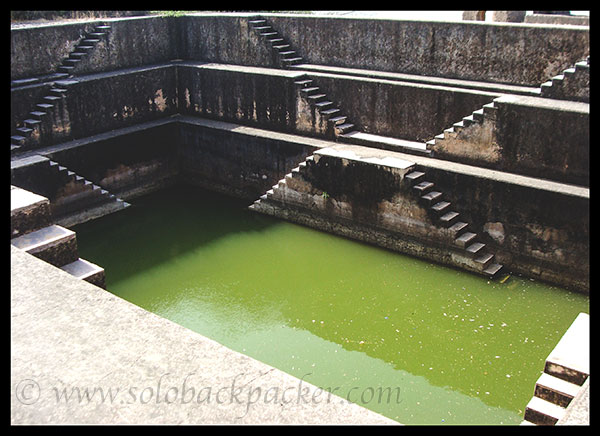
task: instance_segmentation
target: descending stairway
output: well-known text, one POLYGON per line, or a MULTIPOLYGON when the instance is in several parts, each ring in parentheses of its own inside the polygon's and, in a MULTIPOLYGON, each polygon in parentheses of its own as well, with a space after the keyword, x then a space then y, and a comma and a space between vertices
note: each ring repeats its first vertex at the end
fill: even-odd
POLYGON ((104 269, 79 257, 75 232, 56 224, 52 224, 48 203, 48 199, 11 185, 11 244, 16 247, 57 267, 76 277, 104 288, 105 284, 105 276, 104 269))
POLYGON ((130 204, 117 197, 106 190, 97 185, 54 161, 49 160, 48 164, 52 172, 46 180, 54 180, 58 179, 57 184, 64 187, 63 190, 67 192, 58 200, 51 202, 51 207, 54 219, 57 223, 68 226, 80 223, 96 217, 101 216, 129 207, 130 204))
POLYGON ((57 72, 37 78, 15 80, 10 83, 13 87, 45 82, 50 87, 42 99, 30 113, 28 118, 15 128, 11 138, 11 153, 23 151, 47 144, 59 134, 62 138, 69 133, 70 129, 68 125, 63 125, 60 114, 64 111, 65 98, 69 85, 76 83, 67 79, 76 72, 76 68, 107 34, 111 27, 107 25, 102 24, 95 27, 94 31, 86 34, 58 69, 57 72))
MULTIPOLYGON (((316 85, 315 80, 308 75, 305 75, 294 83, 301 88, 301 93, 307 100, 312 107, 316 108, 323 119, 327 120, 330 126, 331 137, 334 138, 340 135, 353 131, 354 126, 335 104, 327 98, 327 95, 316 85)), ((262 17, 256 17, 248 22, 257 33, 269 43, 276 54, 280 67, 287 68, 303 62, 303 60, 285 39, 262 17)))
POLYGON ((471 115, 464 117, 461 121, 454 123, 452 127, 445 129, 443 133, 437 135, 432 139, 426 142, 426 146, 428 150, 435 150, 435 145, 440 145, 443 141, 461 139, 461 137, 467 134, 471 126, 481 126, 485 120, 494 121, 496 117, 497 110, 498 108, 494 101, 493 101, 474 111, 471 115))
MULTIPOLYGON (((314 123, 319 126, 326 126, 321 130, 328 138, 354 144, 377 148, 427 156, 431 156, 432 152, 422 143, 361 132, 354 124, 317 84, 315 78, 306 74, 296 80, 295 84, 299 87, 302 98, 308 102, 309 106, 315 109, 318 120, 314 123)), ((290 68, 303 63, 303 59, 279 33, 263 17, 255 17, 248 22, 256 32, 270 44, 275 53, 276 63, 283 68, 290 68)))
POLYGON ((454 245, 463 249, 468 258, 472 259, 472 267, 476 270, 491 278, 496 277, 504 267, 495 261, 495 255, 491 253, 486 244, 480 240, 480 236, 471 229, 469 223, 462 221, 460 213, 452 209, 452 203, 444 199, 444 194, 438 190, 433 182, 425 179, 426 173, 415 170, 407 174, 404 178, 411 188, 412 192, 416 195, 421 203, 425 206, 435 222, 447 230, 448 236, 454 245))
MULTIPOLYGON (((462 263, 467 269, 491 278, 498 277, 504 266, 495 261, 495 255, 491 253, 488 246, 483 242, 478 234, 473 232, 468 223, 461 220, 460 214, 452 209, 452 202, 443 199, 445 194, 436 190, 433 182, 426 180, 425 172, 418 171, 414 165, 404 179, 422 206, 426 207, 434 222, 444 229, 445 242, 451 243, 455 249, 463 250, 462 263)), ((312 154, 302 162, 262 196, 249 206, 249 210, 264 211, 272 202, 289 203, 294 203, 294 194, 289 192, 287 188, 293 190, 297 180, 302 184, 301 178, 307 166, 315 160, 312 154)))
POLYGON ((566 414, 566 409, 574 398, 579 392, 589 376, 589 315, 581 312, 546 360, 544 371, 537 380, 534 391, 534 395, 525 408, 523 425, 555 425, 566 414))
POLYGON ((78 224, 88 220, 127 208, 129 204, 90 181, 54 161, 39 155, 15 159, 11 162, 11 175, 12 183, 20 188, 35 192, 49 200, 49 211, 55 223, 66 226, 78 224))
POLYGON ((587 59, 576 63, 574 66, 564 70, 562 74, 554 76, 551 80, 546 82, 541 85, 541 96, 546 98, 565 99, 580 101, 585 102, 589 102, 589 55, 587 59), (588 83, 588 86, 583 89, 578 89, 578 95, 573 95, 569 92, 565 92, 566 83, 577 79, 581 79, 585 78, 584 82, 588 83))

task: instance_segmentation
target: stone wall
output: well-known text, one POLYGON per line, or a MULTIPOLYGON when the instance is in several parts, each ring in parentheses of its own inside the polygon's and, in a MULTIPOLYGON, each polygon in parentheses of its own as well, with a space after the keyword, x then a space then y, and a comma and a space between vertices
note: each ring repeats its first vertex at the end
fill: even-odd
POLYGON ((469 227, 508 270, 578 290, 589 291, 589 195, 562 192, 554 186, 532 186, 431 166, 424 160, 417 165, 413 162, 400 160, 392 153, 360 150, 363 155, 357 155, 358 149, 339 147, 317 150, 312 158, 288 175, 269 193, 253 206, 258 211, 320 229, 449 265, 480 272, 474 260, 455 244, 454 237, 448 228, 439 224, 425 202, 419 200, 404 177, 416 169, 427 173, 426 180, 435 182, 435 190, 443 193, 445 201, 451 202, 451 209, 459 212, 461 221, 468 222, 469 227))
MULTIPOLYGON (((306 61, 310 63, 416 74, 537 86, 589 55, 589 28, 581 26, 560 27, 504 23, 488 23, 472 22, 454 23, 320 17, 278 14, 264 14, 306 61)), ((68 55, 87 30, 92 30, 94 23, 106 22, 112 26, 106 47, 96 55, 96 61, 91 64, 95 72, 161 62, 173 59, 199 60, 243 65, 274 66, 276 61, 271 50, 246 23, 253 14, 192 14, 184 17, 146 17, 109 19, 63 25, 11 29, 11 79, 37 76, 53 72, 68 55)))
POLYGON ((414 74, 536 86, 589 55, 589 27, 547 27, 508 23, 460 22, 462 23, 314 17, 277 14, 263 14, 272 24, 275 29, 287 38, 307 63, 408 73, 414 74))

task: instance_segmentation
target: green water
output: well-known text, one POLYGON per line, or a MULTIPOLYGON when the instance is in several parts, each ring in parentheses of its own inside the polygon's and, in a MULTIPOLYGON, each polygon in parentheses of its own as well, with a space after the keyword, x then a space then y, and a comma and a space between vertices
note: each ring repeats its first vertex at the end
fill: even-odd
POLYGON ((580 311, 589 313, 589 297, 517 277, 502 284, 469 274, 246 211, 247 202, 182 186, 137 199, 128 210, 76 227, 80 256, 105 267, 109 291, 148 310, 187 327, 232 348, 405 424, 519 424, 545 359, 580 311))

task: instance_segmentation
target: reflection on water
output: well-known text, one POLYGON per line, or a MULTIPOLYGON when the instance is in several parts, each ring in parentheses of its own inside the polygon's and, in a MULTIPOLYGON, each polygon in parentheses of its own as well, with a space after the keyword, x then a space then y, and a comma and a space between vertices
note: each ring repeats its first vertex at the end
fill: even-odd
POLYGON ((513 276, 504 285, 469 274, 246 211, 247 202, 185 186, 139 198, 130 209, 76 228, 81 256, 106 268, 108 290, 136 304, 246 354, 405 424, 518 424, 547 356, 579 312, 589 312, 588 297, 513 276))

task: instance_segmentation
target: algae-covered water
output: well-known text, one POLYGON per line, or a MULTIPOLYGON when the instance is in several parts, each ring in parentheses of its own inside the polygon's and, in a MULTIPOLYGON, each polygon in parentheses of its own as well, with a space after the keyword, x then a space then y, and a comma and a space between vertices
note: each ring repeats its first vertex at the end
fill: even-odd
POLYGON ((473 275, 247 211, 248 202, 190 187, 179 187, 135 199, 128 210, 76 227, 80 256, 106 268, 107 290, 131 302, 288 373, 405 424, 519 424, 545 360, 579 312, 589 313, 589 297, 514 276, 502 284, 473 275))

